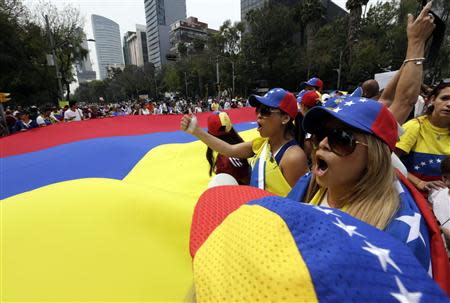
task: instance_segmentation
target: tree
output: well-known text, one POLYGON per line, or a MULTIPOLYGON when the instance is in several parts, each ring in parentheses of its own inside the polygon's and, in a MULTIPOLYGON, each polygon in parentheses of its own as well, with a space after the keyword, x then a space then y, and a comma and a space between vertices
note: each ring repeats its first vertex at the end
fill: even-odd
POLYGON ((348 27, 348 38, 347 43, 349 50, 349 58, 352 59, 352 49, 354 44, 357 40, 360 27, 362 11, 362 6, 366 6, 369 0, 347 0, 346 4, 346 8, 350 11, 348 27))
POLYGON ((239 64, 243 68, 242 75, 248 86, 252 89, 258 86, 268 85, 269 87, 282 86, 288 89, 296 90, 300 81, 305 76, 305 70, 301 68, 303 61, 301 50, 294 42, 294 38, 295 34, 298 30, 298 24, 294 19, 294 13, 290 8, 283 5, 267 6, 262 9, 251 11, 247 17, 247 25, 249 29, 242 37, 242 52, 239 64))
MULTIPOLYGON (((46 32, 46 39, 49 39, 50 34, 53 36, 55 51, 58 62, 59 72, 61 75, 61 79, 66 90, 66 99, 68 100, 70 96, 70 84, 75 81, 73 65, 77 62, 82 60, 88 55, 88 50, 84 49, 82 45, 85 35, 82 29, 84 25, 79 11, 75 8, 69 5, 65 5, 61 10, 50 2, 42 1, 37 4, 33 9, 34 13, 31 19, 42 28, 46 28, 45 18, 47 15, 49 22, 50 32, 46 32)), ((51 46, 48 44, 48 53, 51 53, 51 46)))
POLYGON ((2 0, 0 3, 0 27, 2 30, 0 37, 0 89, 11 93, 12 103, 21 104, 45 104, 49 102, 52 96, 51 85, 54 79, 51 74, 46 65, 46 44, 43 38, 43 32, 41 28, 29 20, 30 13, 27 9, 20 1, 10 0, 2 0))

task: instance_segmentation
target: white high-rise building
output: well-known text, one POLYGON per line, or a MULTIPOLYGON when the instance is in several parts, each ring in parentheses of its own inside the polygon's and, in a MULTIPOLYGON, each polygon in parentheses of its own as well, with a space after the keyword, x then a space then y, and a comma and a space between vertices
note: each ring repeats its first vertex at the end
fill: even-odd
POLYGON ((91 19, 96 48, 98 65, 99 65, 99 75, 101 80, 107 78, 108 74, 108 68, 113 66, 116 67, 124 67, 124 61, 122 51, 120 33, 119 25, 115 22, 107 18, 97 15, 92 15, 91 19))
POLYGON ((159 68, 166 63, 166 56, 169 52, 170 46, 169 33, 171 24, 178 20, 182 20, 186 19, 186 0, 145 0, 145 9, 147 32, 147 41, 149 61, 155 65, 155 67, 159 68))

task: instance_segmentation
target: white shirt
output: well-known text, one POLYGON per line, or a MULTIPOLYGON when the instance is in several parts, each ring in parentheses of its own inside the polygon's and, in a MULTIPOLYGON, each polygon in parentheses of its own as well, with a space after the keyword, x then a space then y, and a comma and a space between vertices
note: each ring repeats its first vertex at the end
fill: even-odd
POLYGON ((83 115, 80 109, 75 109, 75 111, 73 111, 69 108, 64 114, 64 119, 68 121, 81 121, 83 116, 83 115))
POLYGON ((443 189, 437 190, 432 190, 428 198, 433 207, 433 211, 436 217, 442 225, 442 226, 450 230, 450 196, 448 187, 443 189))
POLYGON ((419 95, 417 101, 415 105, 414 112, 414 116, 415 118, 419 116, 423 115, 423 113, 425 105, 425 101, 423 97, 419 95))
MULTIPOLYGON (((433 207, 433 211, 436 217, 443 228, 450 230, 450 191, 448 188, 437 190, 432 190, 428 198, 433 207)), ((448 255, 450 259, 450 249, 448 246, 447 248, 448 255)), ((442 235, 444 239, 444 243, 446 243, 446 236, 442 235)))
POLYGON ((40 126, 46 126, 46 123, 44 119, 40 114, 36 119, 36 123, 40 126))

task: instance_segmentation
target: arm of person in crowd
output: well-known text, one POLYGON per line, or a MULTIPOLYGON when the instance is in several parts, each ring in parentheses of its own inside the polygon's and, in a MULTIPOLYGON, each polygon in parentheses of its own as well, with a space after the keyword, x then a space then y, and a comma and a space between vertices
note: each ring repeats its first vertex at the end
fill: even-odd
POLYGON ((407 177, 410 182, 414 184, 416 188, 422 191, 429 191, 433 189, 438 190, 446 187, 445 183, 441 180, 431 181, 425 181, 408 172, 408 173, 407 177))
POLYGON ((252 150, 252 142, 246 142, 232 145, 206 132, 196 124, 196 119, 194 120, 195 117, 188 115, 184 115, 181 121, 181 128, 182 130, 195 136, 212 149, 220 154, 228 157, 245 158, 251 158, 254 154, 252 150))
POLYGON ((386 106, 389 107, 391 106, 394 100, 395 96, 395 92, 397 87, 398 81, 401 75, 403 69, 403 65, 402 65, 398 72, 391 79, 388 83, 384 89, 382 94, 379 100, 382 103, 386 106))
POLYGON ((423 74, 423 64, 425 49, 425 43, 432 33, 435 27, 432 17, 428 14, 431 8, 432 2, 428 2, 419 15, 414 21, 413 15, 408 15, 407 33, 408 41, 408 45, 406 57, 400 77, 399 77, 394 99, 390 109, 393 114, 399 123, 403 124, 406 120, 414 106, 420 92, 423 74))
POLYGON ((449 248, 450 246, 450 230, 446 228, 442 227, 441 228, 442 232, 443 232, 447 247, 449 248))

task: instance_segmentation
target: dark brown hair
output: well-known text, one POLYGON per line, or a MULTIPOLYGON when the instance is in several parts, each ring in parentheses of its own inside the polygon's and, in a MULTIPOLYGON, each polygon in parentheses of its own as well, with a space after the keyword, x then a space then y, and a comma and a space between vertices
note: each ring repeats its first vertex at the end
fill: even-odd
MULTIPOLYGON (((244 141, 236 131, 235 131, 233 127, 229 132, 224 135, 220 136, 216 137, 232 145, 244 142, 244 141)), ((209 174, 211 177, 214 170, 216 164, 214 160, 213 150, 212 149, 208 147, 206 152, 206 156, 207 160, 210 165, 209 174)))
POLYGON ((450 175, 450 156, 448 156, 444 158, 444 159, 441 163, 440 167, 441 171, 441 175, 445 175, 446 176, 450 175))

